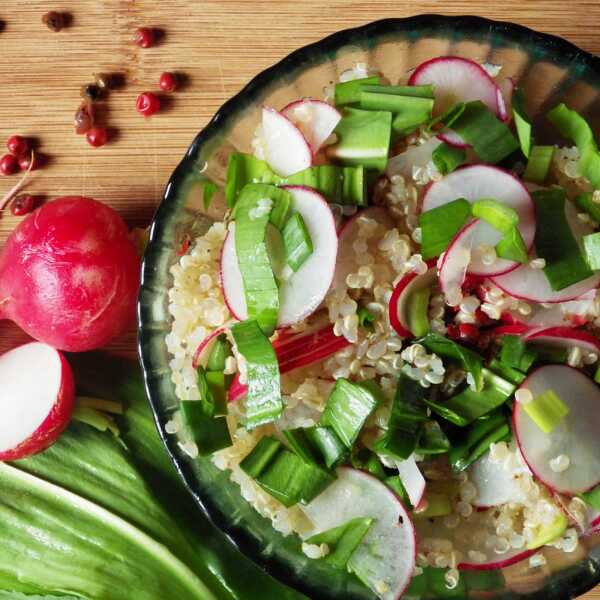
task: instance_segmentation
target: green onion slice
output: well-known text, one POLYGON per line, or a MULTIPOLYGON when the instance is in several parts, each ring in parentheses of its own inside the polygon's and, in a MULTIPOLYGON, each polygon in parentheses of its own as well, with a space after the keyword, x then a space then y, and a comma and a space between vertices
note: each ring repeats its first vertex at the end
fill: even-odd
POLYGON ((408 328, 415 337, 421 337, 427 334, 430 329, 430 325, 428 313, 429 311, 429 304, 431 293, 431 288, 425 287, 413 292, 409 297, 407 303, 407 314, 408 328))
POLYGON ((568 519, 563 513, 559 513, 551 523, 542 525, 538 528, 534 537, 527 545, 527 549, 535 549, 541 547, 554 541, 564 533, 568 526, 568 519))
POLYGON ((181 401, 180 408, 183 424, 191 436, 198 449, 199 455, 206 456, 224 448, 231 446, 232 442, 229 431, 226 418, 208 416, 202 402, 196 401, 181 401))
POLYGON ((534 145, 531 149, 526 169, 523 175, 524 180, 540 184, 540 185, 544 183, 548 175, 554 154, 554 146, 546 146, 534 145))
POLYGON ((346 459, 348 452, 346 447, 332 428, 325 426, 315 426, 305 430, 307 437, 322 458, 325 465, 328 469, 332 469, 341 463, 346 459))
POLYGON ((336 106, 341 106, 358 103, 360 100, 360 95, 364 85, 375 85, 379 84, 380 79, 377 75, 345 82, 337 83, 334 89, 334 102, 336 106))
POLYGON ((591 490, 582 494, 581 493, 581 497, 586 503, 597 511, 600 511, 600 484, 591 490))
POLYGON ((548 390, 531 400, 523 404, 522 407, 528 415, 541 430, 547 434, 551 433, 559 424, 569 412, 567 405, 563 402, 553 390, 548 390))
POLYGON ((583 246, 587 262, 590 268, 594 270, 600 270, 600 231, 595 233, 586 235, 583 238, 583 246))
POLYGON ((515 126, 522 151, 525 156, 530 159, 532 135, 531 136, 532 128, 531 123, 524 109, 524 98, 521 90, 515 90, 512 100, 512 110, 515 126))
POLYGON ((442 143, 433 150, 432 159, 437 169, 442 175, 446 175, 452 172, 466 161, 466 153, 464 149, 451 146, 445 143, 442 143))
POLYGON ((282 235, 285 251, 287 263, 295 273, 313 253, 313 244, 309 233, 301 214, 296 212, 292 214, 283 228, 282 235))
POLYGON ((600 222, 600 204, 593 201, 593 192, 585 192, 577 196, 575 200, 576 205, 582 210, 589 214, 592 219, 597 222, 600 222))
POLYGON ((424 423, 422 427, 418 443, 415 451, 419 454, 427 456, 447 453, 450 449, 451 445, 448 438, 437 421, 431 420, 424 423))

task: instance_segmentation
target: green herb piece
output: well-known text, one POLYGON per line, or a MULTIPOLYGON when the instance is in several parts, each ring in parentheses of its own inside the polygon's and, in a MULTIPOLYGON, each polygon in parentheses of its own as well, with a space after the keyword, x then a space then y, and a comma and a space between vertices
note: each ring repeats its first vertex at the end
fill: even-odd
POLYGON ((521 336, 513 335, 504 335, 502 338, 502 344, 500 354, 500 361, 508 367, 512 367, 516 369, 520 369, 524 355, 526 351, 526 345, 521 336))
POLYGON ((378 479, 383 480, 386 478, 386 473, 383 465, 379 457, 372 451, 364 447, 357 450, 356 449, 351 453, 350 458, 351 465, 356 469, 368 472, 369 473, 378 479))
POLYGON ((422 425, 427 419, 427 408, 425 402, 429 395, 429 390, 423 387, 405 374, 401 372, 385 434, 375 442, 374 449, 382 454, 387 455, 399 460, 405 460, 415 451, 422 431, 422 425))
POLYGON ((448 115, 444 116, 443 123, 459 135, 464 142, 470 145, 482 161, 492 164, 496 164, 519 148, 519 143, 506 124, 500 121, 489 109, 485 104, 480 101, 467 102, 462 109, 458 108, 448 115))
POLYGON ((346 523, 337 527, 317 534, 307 539, 307 543, 317 545, 328 544, 330 552, 326 556, 324 561, 339 569, 345 569, 350 557, 371 527, 374 519, 363 517, 359 517, 349 521, 346 523))
POLYGON ((592 219, 597 222, 600 222, 600 204, 593 201, 593 192, 585 192, 577 196, 575 202, 577 206, 588 214, 589 214, 592 219))
POLYGON ((495 248, 497 256, 501 258, 514 261, 523 264, 528 261, 528 256, 527 249, 521 234, 519 228, 515 226, 508 231, 498 243, 495 248))
POLYGON ((306 433, 306 429, 300 428, 295 428, 297 429, 285 430, 282 433, 291 450, 306 462, 311 462, 315 463, 319 462, 318 458, 316 454, 309 438, 306 433))
POLYGON ((594 270, 600 269, 600 232, 593 233, 583 236, 583 247, 588 266, 594 270))
POLYGON ((476 392, 482 390, 484 383, 482 367, 483 360, 481 356, 469 349, 464 347, 457 343, 436 333, 432 332, 423 337, 420 341, 428 350, 442 357, 452 359, 458 361, 468 373, 471 373, 475 383, 476 392))
POLYGON ((192 439, 198 448, 199 456, 206 456, 224 448, 231 446, 232 442, 225 417, 215 417, 207 416, 202 402, 196 401, 185 401, 180 403, 180 409, 184 425, 190 434, 192 439))
POLYGON ((356 440, 366 420, 382 401, 381 389, 372 381, 353 383, 341 377, 336 383, 328 399, 327 404, 320 420, 320 425, 330 426, 347 448, 351 448, 356 440))
POLYGON ((548 175, 554 153, 554 146, 542 146, 534 145, 531 149, 527 165, 523 177, 524 180, 540 184, 540 185, 544 183, 548 175))
POLYGON ((560 290, 592 276, 593 272, 589 268, 582 254, 579 246, 570 228, 565 215, 565 204, 566 198, 564 190, 560 188, 534 191, 532 197, 536 207, 537 225, 535 237, 535 244, 537 255, 546 261, 544 272, 553 290, 560 290))
POLYGON ((328 469, 333 469, 345 460, 348 452, 346 447, 332 428, 324 426, 315 426, 305 430, 307 437, 322 458, 324 463, 328 469))
POLYGON ((447 420, 459 426, 463 427, 505 403, 515 391, 515 385, 495 374, 488 369, 482 368, 483 389, 478 392, 468 387, 456 395, 443 402, 436 402, 429 400, 425 400, 426 404, 435 412, 447 420))
POLYGON ((274 421, 279 418, 283 410, 283 402, 281 398, 279 366, 275 352, 269 340, 261 330, 256 321, 245 321, 232 326, 231 331, 239 352, 243 355, 247 362, 248 391, 246 401, 246 427, 251 429, 263 424, 274 421))
POLYGON ((311 255, 314 251, 312 240, 301 214, 296 212, 288 220, 283 228, 282 234, 287 263, 295 273, 300 268, 311 255))
POLYGON ((466 153, 464 149, 454 147, 444 143, 442 143, 433 150, 432 159, 437 169, 442 175, 446 175, 452 172, 466 161, 466 153))
POLYGON ((363 328, 369 329, 373 329, 373 324, 375 320, 375 315, 370 312, 369 310, 364 307, 360 307, 357 312, 359 326, 363 328))
MULTIPOLYGON (((203 411, 205 416, 210 418, 218 416, 223 416, 227 414, 227 402, 225 397, 224 390, 219 389, 220 383, 218 378, 211 377, 209 382, 208 374, 203 367, 198 366, 197 371, 197 385, 199 390, 200 398, 198 402, 203 411)), ((223 381, 222 387, 224 388, 224 377, 222 373, 223 381)), ((219 373, 212 373, 212 375, 219 375, 219 373)))
POLYGON ((587 492, 582 493, 581 497, 586 503, 597 511, 600 511, 600 484, 591 490, 587 492))
POLYGON ((568 526, 568 519, 564 514, 559 512, 556 518, 549 524, 540 526, 537 530, 535 536, 527 545, 527 549, 535 549, 541 547, 554 541, 562 535, 566 530, 568 526))
POLYGON ((225 194, 228 208, 233 208, 236 203, 238 195, 245 186, 250 183, 274 183, 277 176, 270 168, 266 162, 251 155, 237 152, 233 152, 229 157, 225 189, 225 194))
POLYGON ((496 358, 493 358, 489 364, 489 369, 501 377, 516 385, 521 384, 526 378, 526 374, 515 368, 506 365, 496 358))
POLYGON ((240 463, 240 468, 249 476, 255 479, 262 473, 273 460, 281 448, 281 442, 272 437, 264 436, 258 442, 254 448, 240 463))
POLYGON ((426 499, 426 508, 421 511, 413 513, 413 517, 417 520, 421 519, 441 517, 448 515, 452 513, 452 504, 450 498, 443 494, 427 492, 425 497, 426 499))
POLYGON ((568 407, 553 390, 547 390, 530 401, 521 405, 527 414, 544 433, 548 434, 553 431, 569 412, 568 407))
POLYGON ((380 78, 377 76, 371 76, 360 79, 357 79, 345 82, 337 83, 334 89, 334 102, 336 106, 341 106, 358 103, 360 100, 360 96, 363 86, 368 85, 374 85, 379 84, 380 78))
POLYGON ((447 453, 450 449, 451 445, 449 440, 437 421, 432 420, 425 422, 422 426, 420 435, 416 450, 418 454, 427 456, 447 453))
POLYGON ((339 139, 337 143, 327 148, 327 155, 334 160, 349 166, 360 165, 380 172, 384 171, 387 164, 391 133, 392 114, 387 111, 372 111, 350 108, 345 108, 343 116, 336 127, 335 132, 339 139))
POLYGON ((505 438, 506 434, 510 434, 506 417, 501 410, 496 410, 485 415, 477 419, 461 434, 460 438, 456 440, 449 452, 448 458, 451 468, 456 472, 463 471, 488 450, 490 445, 505 438))
POLYGON ((361 92, 365 92, 378 93, 399 96, 421 98, 430 99, 434 99, 434 86, 429 84, 423 85, 410 85, 400 86, 365 84, 361 84, 361 92))
POLYGON ((429 314, 429 302, 431 294, 431 288, 425 287, 411 293, 408 299, 407 306, 407 314, 408 328, 415 337, 421 337, 427 334, 430 329, 429 314))
POLYGON ((419 217, 419 226, 421 230, 421 255, 424 260, 436 257, 446 250, 454 237, 465 224, 471 216, 471 205, 465 198, 461 198, 422 213, 419 217))
POLYGON ((217 191, 217 187, 215 183, 209 180, 206 180, 203 185, 203 201, 204 209, 208 210, 212 202, 213 197, 216 191, 217 191))
POLYGON ((206 369, 208 371, 224 371, 226 359, 232 355, 231 346, 225 334, 220 334, 214 342, 207 362, 206 369))
POLYGON ((532 130, 531 123, 524 109, 524 98, 521 90, 516 90, 513 95, 512 102, 512 110, 515 126, 519 140, 522 152, 526 157, 530 158, 532 138, 531 134, 532 130))
POLYGON ((408 495, 399 475, 394 475, 387 477, 383 480, 387 487, 391 489, 398 497, 406 509, 410 510, 413 508, 408 495))

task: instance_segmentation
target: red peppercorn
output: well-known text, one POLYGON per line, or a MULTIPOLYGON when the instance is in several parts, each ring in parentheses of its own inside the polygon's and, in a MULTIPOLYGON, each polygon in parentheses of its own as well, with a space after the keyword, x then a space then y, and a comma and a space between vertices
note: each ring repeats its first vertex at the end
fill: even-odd
POLYGON ((136 103, 136 108, 139 113, 146 117, 150 117, 160 111, 160 100, 157 95, 151 92, 144 92, 138 96, 136 103))
POLYGON ((143 27, 139 27, 136 31, 134 38, 134 42, 139 46, 143 48, 149 48, 155 44, 156 38, 155 31, 151 28, 143 27))
POLYGON ((35 170, 39 168, 41 164, 40 158, 38 154, 34 152, 29 152, 21 156, 20 156, 18 160, 20 169, 23 171, 31 170, 31 171, 35 170))
POLYGON ((76 111, 74 118, 75 133, 80 134, 85 134, 94 126, 94 110, 92 102, 88 100, 85 100, 76 111))
POLYGON ((162 90, 168 93, 174 92, 178 86, 178 81, 177 77, 174 73, 170 72, 163 72, 160 77, 159 81, 159 85, 162 90))
POLYGON ((19 163, 17 157, 11 154, 6 154, 0 158, 0 175, 10 175, 14 174, 19 171, 19 163))
POLYGON ((22 216, 31 212, 34 208, 36 203, 35 199, 32 195, 28 194, 22 194, 15 197, 12 201, 10 206, 11 212, 14 216, 22 216))
POLYGON ((447 328, 447 335, 449 339, 458 339, 460 335, 459 330, 459 328, 455 325, 448 325, 447 328))
POLYGON ((18 157, 23 155, 29 151, 29 143, 27 139, 21 136, 17 135, 12 135, 7 141, 7 148, 11 154, 18 157))
POLYGON ((108 140, 108 130, 104 127, 98 126, 93 127, 87 132, 86 137, 89 144, 94 147, 100 147, 106 144, 108 140))
POLYGON ((459 334, 460 339, 469 342, 475 342, 479 337, 480 333, 478 329, 472 324, 463 323, 458 326, 459 334))

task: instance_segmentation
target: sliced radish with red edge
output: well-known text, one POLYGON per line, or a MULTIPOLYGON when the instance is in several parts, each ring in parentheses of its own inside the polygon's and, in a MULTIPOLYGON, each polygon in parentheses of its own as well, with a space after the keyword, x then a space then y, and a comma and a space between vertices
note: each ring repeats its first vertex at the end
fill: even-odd
POLYGON ((18 460, 42 451, 55 442, 70 422, 74 407, 75 397, 75 389, 72 370, 62 354, 47 344, 32 342, 13 349, 0 356, 0 401, 3 405, 0 423, 0 461, 18 460))
POLYGON ((547 391, 552 391, 567 405, 569 412, 550 433, 544 433, 531 418, 520 403, 515 403, 513 415, 513 426, 520 449, 524 458, 535 476, 550 489, 569 496, 584 492, 600 483, 600 410, 600 389, 594 382, 581 372, 565 365, 548 365, 539 368, 530 374, 520 387, 531 392, 534 398, 547 391), (562 454, 569 458, 570 466, 562 472, 556 472, 551 468, 550 461, 562 454))
POLYGON ((307 98, 295 101, 287 105, 280 113, 292 122, 300 131, 310 146, 313 154, 316 154, 327 139, 331 136, 342 117, 341 113, 333 106, 324 101, 307 98))
POLYGON ((538 328, 529 332, 524 335, 524 340, 530 343, 539 343, 569 349, 575 347, 579 347, 596 354, 600 354, 600 340, 590 333, 584 330, 567 327, 557 326, 558 327, 538 328))

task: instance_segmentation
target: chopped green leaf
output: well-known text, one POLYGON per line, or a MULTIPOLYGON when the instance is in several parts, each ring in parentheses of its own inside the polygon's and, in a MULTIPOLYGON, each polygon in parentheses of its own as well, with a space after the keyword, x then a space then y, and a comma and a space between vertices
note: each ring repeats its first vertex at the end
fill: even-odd
POLYGON ((355 468, 369 473, 381 480, 385 479, 386 473, 383 465, 379 457, 372 451, 367 448, 363 447, 352 452, 350 458, 351 465, 355 468))
POLYGON ((577 196, 575 200, 576 205, 581 209, 587 213, 595 221, 600 223, 600 203, 594 202, 593 198, 594 196, 592 192, 585 192, 577 196))
POLYGON ((517 133, 523 154, 529 158, 531 149, 531 137, 532 128, 531 123, 524 109, 524 98, 521 90, 515 90, 512 100, 512 111, 517 133))
POLYGON ((260 476, 274 459, 276 455, 282 447, 281 442, 272 437, 264 436, 258 442, 251 452, 240 462, 240 467, 246 474, 254 479, 260 476))
POLYGON ((287 263, 295 273, 303 265, 313 252, 313 244, 309 233, 301 214, 296 212, 289 218, 284 227, 282 234, 287 263))
POLYGON ((238 195, 245 186, 250 183, 274 183, 276 176, 267 163, 251 155, 237 152, 233 152, 229 157, 225 191, 228 208, 233 208, 236 203, 238 195))
POLYGON ((471 205, 472 215, 477 218, 484 220, 501 233, 506 233, 519 224, 519 217, 516 211, 511 207, 499 201, 493 199, 485 198, 478 200, 471 205))
POLYGON ((334 89, 334 102, 336 106, 340 106, 358 103, 360 100, 360 95, 364 85, 374 85, 379 84, 380 79, 377 75, 345 82, 337 83, 334 89))
POLYGON ((442 143, 433 150, 432 159, 437 169, 442 175, 446 175, 452 172, 466 161, 466 153, 464 149, 454 147, 444 143, 442 143))
POLYGON ((416 449, 416 453, 427 456, 447 453, 450 449, 450 442, 448 438, 441 428, 437 421, 432 420, 426 422, 422 425, 421 432, 416 449))
POLYGON ((498 375, 514 384, 518 385, 526 379, 526 374, 517 369, 506 365, 496 358, 493 358, 489 364, 489 369, 498 375))
POLYGON ((407 314, 408 328, 415 337, 421 337, 428 333, 430 329, 429 314, 429 302, 431 294, 431 288, 425 287, 411 293, 408 299, 407 306, 407 314))
POLYGON ((502 344, 500 354, 500 361, 507 366, 517 369, 520 369, 524 355, 526 351, 526 345, 521 336, 513 335, 504 335, 502 338, 502 344))
POLYGON ((231 446, 232 442, 229 431, 226 418, 207 416, 202 402, 196 401, 185 401, 180 403, 180 409, 184 425, 190 434, 193 441, 196 445, 200 456, 206 456, 224 448, 231 446))
POLYGON ((583 246, 587 262, 590 268, 594 270, 600 269, 600 232, 590 234, 583 236, 583 246))
POLYGON ((375 315, 370 312, 366 307, 362 307, 358 309, 357 313, 359 325, 360 327, 368 329, 373 329, 373 324, 375 320, 375 315))
POLYGON ((307 438, 309 439, 313 446, 321 456, 326 467, 330 469, 334 468, 345 460, 347 453, 346 447, 332 428, 324 426, 315 426, 305 430, 307 438))
POLYGON ((547 390, 530 401, 523 404, 522 406, 526 413, 543 432, 548 434, 553 431, 569 412, 568 407, 553 390, 547 390))
MULTIPOLYGON (((210 383, 207 377, 208 374, 202 366, 197 366, 197 385, 199 390, 200 398, 198 403, 206 416, 210 418, 218 416, 223 416, 227 414, 227 402, 224 393, 224 389, 220 392, 218 379, 211 378, 210 383)), ((219 375, 219 373, 212 372, 212 375, 219 375)), ((220 373, 223 377, 223 389, 224 387, 224 375, 220 373)))
POLYGON ((529 259, 527 249, 519 229, 516 225, 508 231, 498 243, 495 248, 497 257, 518 262, 522 264, 526 263, 529 259))
POLYGON ((212 348, 207 362, 206 369, 208 371, 224 371, 226 359, 232 355, 231 346, 225 334, 220 334, 215 341, 212 348))
POLYGON ((392 475, 384 479, 384 482, 388 488, 390 488, 398 497, 401 501, 404 506, 409 510, 413 508, 408 495, 399 475, 392 475))
POLYGON ((554 146, 542 146, 534 145, 531 149, 526 169, 523 175, 524 180, 540 184, 540 185, 544 183, 548 175, 554 153, 554 146))

